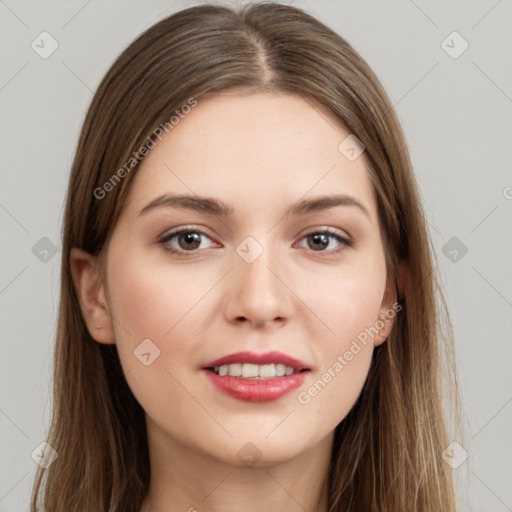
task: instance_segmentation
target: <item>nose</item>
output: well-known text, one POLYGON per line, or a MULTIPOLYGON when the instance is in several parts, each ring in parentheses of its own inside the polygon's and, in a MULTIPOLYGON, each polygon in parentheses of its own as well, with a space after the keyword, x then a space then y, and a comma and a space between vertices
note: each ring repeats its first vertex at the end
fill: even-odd
POLYGON ((224 315, 229 323, 246 323, 255 328, 267 328, 271 326, 280 327, 287 323, 290 319, 292 307, 292 293, 286 284, 287 278, 281 270, 275 257, 270 262, 268 253, 265 249, 262 254, 252 263, 248 263, 234 253, 234 267, 225 285, 224 315))

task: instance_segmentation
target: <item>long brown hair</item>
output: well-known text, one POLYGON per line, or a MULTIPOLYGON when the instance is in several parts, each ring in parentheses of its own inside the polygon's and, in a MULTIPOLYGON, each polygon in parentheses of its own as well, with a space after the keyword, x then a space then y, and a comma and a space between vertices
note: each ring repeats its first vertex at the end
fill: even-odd
POLYGON ((404 136, 390 100, 366 62, 343 38, 302 10, 277 3, 259 3, 237 7, 201 5, 175 13, 146 30, 116 60, 100 84, 86 115, 71 172, 63 229, 60 307, 55 350, 53 417, 47 441, 59 455, 46 470, 38 469, 32 496, 32 512, 42 504, 47 512, 138 512, 149 486, 150 470, 144 411, 126 384, 115 345, 100 344, 91 338, 82 317, 70 272, 70 250, 75 246, 95 255, 101 254, 118 218, 138 166, 132 155, 156 138, 155 129, 168 121, 173 113, 192 98, 200 102, 201 98, 235 86, 256 92, 281 91, 296 94, 331 111, 365 146, 364 156, 377 201, 389 272, 395 277, 401 308, 387 342, 375 349, 369 375, 359 399, 346 418, 336 427, 329 480, 329 512, 456 511, 456 502, 450 467, 442 460, 441 453, 449 443, 441 391, 450 391, 450 412, 458 412, 451 329, 440 320, 445 308, 438 285, 425 219, 404 136), (126 171, 100 199, 97 192, 123 165, 126 171), (409 270, 406 286, 402 285, 397 271, 399 261, 405 261, 409 270), (450 370, 443 382, 442 362, 450 370))

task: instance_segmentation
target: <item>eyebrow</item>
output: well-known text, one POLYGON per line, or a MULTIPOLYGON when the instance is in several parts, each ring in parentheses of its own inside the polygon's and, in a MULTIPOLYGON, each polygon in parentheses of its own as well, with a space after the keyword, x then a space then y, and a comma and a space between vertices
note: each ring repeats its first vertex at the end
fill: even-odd
MULTIPOLYGON (((171 194, 165 194, 155 198, 138 212, 138 217, 142 216, 155 209, 160 207, 175 208, 182 208, 225 218, 232 216, 234 212, 233 208, 218 200, 210 197, 202 197, 195 195, 181 194, 177 195, 171 194)), ((286 213, 295 216, 305 215, 309 213, 326 210, 338 206, 350 206, 355 207, 362 212, 370 219, 370 215, 368 210, 362 203, 352 196, 346 195, 331 195, 316 197, 300 201, 291 207, 286 213)))

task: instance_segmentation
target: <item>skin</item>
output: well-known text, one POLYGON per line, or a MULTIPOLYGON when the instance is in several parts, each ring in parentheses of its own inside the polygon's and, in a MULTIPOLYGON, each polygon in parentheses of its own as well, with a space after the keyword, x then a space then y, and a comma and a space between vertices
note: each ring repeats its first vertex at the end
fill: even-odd
MULTIPOLYGON (((127 382, 146 413, 152 480, 141 512, 198 511, 327 511, 327 475, 334 429, 354 405, 366 380, 374 347, 384 342, 394 321, 389 320, 338 373, 305 405, 298 400, 344 354, 362 331, 373 325, 395 302, 394 285, 387 276, 376 203, 365 166, 365 155, 350 162, 337 147, 350 132, 326 110, 293 94, 241 94, 235 91, 204 99, 147 155, 136 174, 119 220, 114 229, 102 261, 76 248, 71 253, 72 272, 84 319, 93 338, 100 343, 116 343, 127 382), (207 361, 243 350, 258 352, 277 350, 304 361, 311 370, 302 386, 271 403, 247 403, 218 392, 200 369, 207 361), (162 193, 179 193, 218 198, 234 210, 230 218, 180 208, 160 207, 138 216, 140 210, 162 193), (289 208, 302 199, 334 194, 352 195, 368 210, 368 216, 356 206, 338 206, 304 215, 284 215, 289 208), (181 225, 206 232, 187 258, 167 252, 158 239, 181 225), (133 352, 148 337, 160 349, 160 356, 146 367, 133 352), (250 235, 264 250, 251 264, 242 259, 235 249, 250 235), (328 228, 355 241, 350 248, 328 236, 325 247, 305 236, 328 228), (237 454, 245 446, 257 463, 249 467, 237 454)), ((175 237, 166 244, 185 254, 192 242, 175 237)))

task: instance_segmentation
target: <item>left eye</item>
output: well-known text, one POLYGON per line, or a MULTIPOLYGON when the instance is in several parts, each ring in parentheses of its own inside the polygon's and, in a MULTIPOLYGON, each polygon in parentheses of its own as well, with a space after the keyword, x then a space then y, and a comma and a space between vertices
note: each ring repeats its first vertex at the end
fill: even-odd
POLYGON ((196 249, 203 249, 201 237, 204 237, 210 239, 206 234, 198 230, 182 229, 184 230, 176 231, 164 236, 159 242, 168 250, 172 252, 190 252, 196 249), (175 238, 179 246, 177 247, 170 243, 175 238))
POLYGON ((336 244, 349 247, 353 244, 351 240, 335 232, 328 230, 324 230, 322 231, 309 233, 300 240, 306 240, 307 248, 311 249, 315 252, 335 252, 342 249, 334 249, 334 251, 326 251, 326 249, 333 249, 331 242, 332 240, 336 244))

